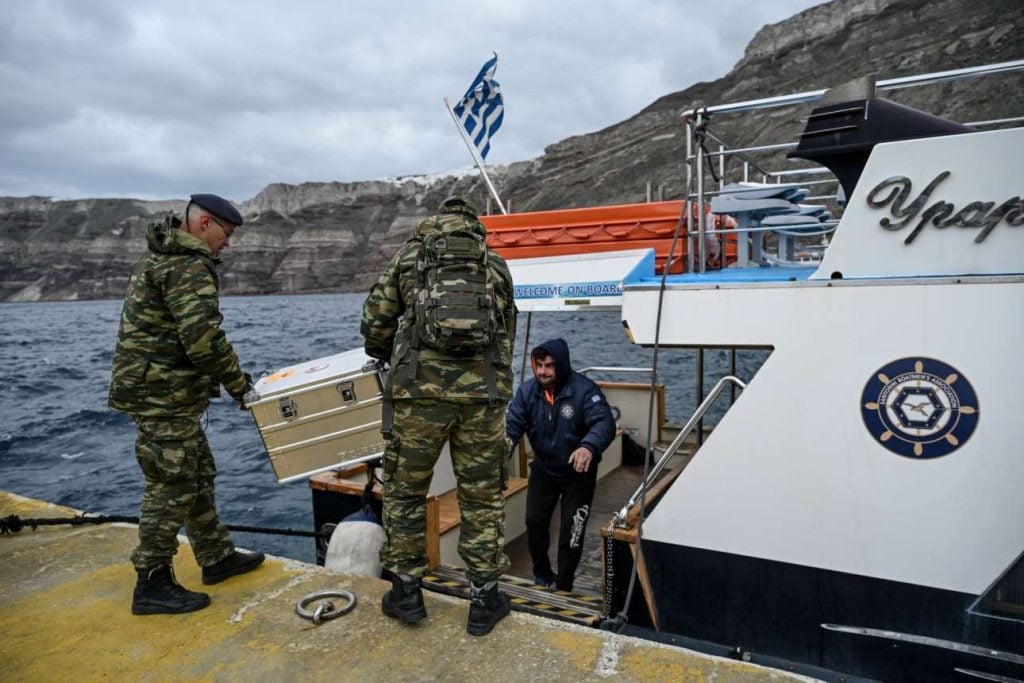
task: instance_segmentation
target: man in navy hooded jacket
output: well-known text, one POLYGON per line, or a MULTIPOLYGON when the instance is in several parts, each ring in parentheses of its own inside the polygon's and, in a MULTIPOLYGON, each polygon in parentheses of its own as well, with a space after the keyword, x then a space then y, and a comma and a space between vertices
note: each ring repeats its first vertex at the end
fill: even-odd
POLYGON ((571 369, 568 344, 560 338, 542 343, 531 351, 534 378, 521 385, 508 409, 506 432, 513 445, 526 433, 535 455, 531 465, 527 492, 526 515, 527 539, 536 584, 568 591, 572 589, 576 569, 581 559, 584 536, 596 485, 597 467, 603 452, 614 439, 616 425, 605 397, 593 381, 571 369), (557 575, 552 569, 548 553, 551 517, 561 499, 561 520, 558 546, 557 575))

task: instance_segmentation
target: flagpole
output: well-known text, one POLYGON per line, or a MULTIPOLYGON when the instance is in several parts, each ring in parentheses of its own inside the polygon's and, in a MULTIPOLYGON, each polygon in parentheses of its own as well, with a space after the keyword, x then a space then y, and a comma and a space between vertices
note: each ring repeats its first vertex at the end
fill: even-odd
POLYGON ((507 215, 508 213, 500 199, 498 194, 489 177, 486 171, 483 160, 469 138, 463 126, 456 115, 447 97, 444 97, 444 103, 450 114, 456 127, 460 133, 478 168, 492 196, 503 214, 507 215))

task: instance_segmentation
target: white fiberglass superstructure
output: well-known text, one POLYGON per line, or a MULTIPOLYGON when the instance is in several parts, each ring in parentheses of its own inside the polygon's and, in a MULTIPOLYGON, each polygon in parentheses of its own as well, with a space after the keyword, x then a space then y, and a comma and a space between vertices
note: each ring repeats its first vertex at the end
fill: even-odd
MULTIPOLYGON (((1024 423, 1018 414, 1024 369, 1024 129, 973 130, 866 94, 824 104, 813 111, 794 156, 817 160, 837 173, 846 208, 820 260, 808 266, 781 252, 774 260, 761 250, 762 230, 779 199, 765 199, 767 185, 733 185, 734 194, 748 197, 751 220, 740 219, 743 267, 706 271, 698 260, 716 235, 696 232, 694 273, 657 277, 649 258, 623 282, 623 320, 637 344, 663 347, 772 349, 771 354, 678 478, 646 513, 642 534, 646 607, 632 603, 631 616, 647 611, 658 630, 691 639, 852 675, 888 678, 952 678, 956 668, 1006 675, 1024 671, 1024 495, 1024 423)), ((687 113, 691 131, 704 136, 711 108, 687 113)), ((702 173, 707 154, 698 143, 690 163, 702 173)), ((699 205, 730 190, 692 195, 699 205)))

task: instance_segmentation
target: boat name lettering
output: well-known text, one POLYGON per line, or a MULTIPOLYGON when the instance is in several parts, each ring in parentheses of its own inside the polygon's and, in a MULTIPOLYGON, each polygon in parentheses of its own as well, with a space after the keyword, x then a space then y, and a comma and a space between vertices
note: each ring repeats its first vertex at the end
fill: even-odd
POLYGON ((614 296, 621 296, 621 287, 619 282, 605 281, 607 282, 589 282, 579 283, 518 285, 514 286, 514 296, 518 299, 614 296))
POLYGON ((869 192, 866 201, 870 208, 885 208, 888 204, 892 219, 888 217, 880 219, 879 225, 886 230, 897 231, 909 226, 920 215, 919 220, 904 240, 904 244, 910 244, 925 226, 930 223, 939 229, 954 226, 964 228, 980 228, 974 240, 977 244, 983 241, 1002 220, 1012 227, 1024 224, 1024 201, 1018 196, 1008 199, 998 206, 993 202, 973 201, 957 211, 952 203, 939 200, 924 208, 937 186, 951 175, 950 171, 943 171, 930 182, 916 199, 906 205, 912 191, 912 181, 904 176, 894 176, 882 181, 869 192))

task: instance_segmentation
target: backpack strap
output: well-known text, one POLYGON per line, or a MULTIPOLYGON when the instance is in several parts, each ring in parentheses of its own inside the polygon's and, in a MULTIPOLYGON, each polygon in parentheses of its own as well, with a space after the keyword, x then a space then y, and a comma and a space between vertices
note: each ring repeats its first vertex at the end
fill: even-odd
MULTIPOLYGON (((393 384, 394 368, 390 370, 387 381, 383 389, 381 398, 382 410, 382 421, 380 431, 385 438, 390 438, 393 430, 394 411, 393 384)), ((413 301, 413 313, 412 336, 410 348, 410 375, 415 378, 417 370, 419 346, 419 336, 415 320, 419 304, 418 299, 413 301)), ((423 240, 414 236, 410 241, 418 241, 420 245, 416 263, 416 282, 414 293, 418 292, 423 283, 423 271, 422 262, 425 246, 423 240)))
POLYGON ((410 376, 414 382, 417 375, 419 353, 421 345, 418 320, 419 316, 425 314, 421 302, 421 293, 426 284, 425 277, 426 265, 425 261, 427 245, 425 239, 419 239, 420 244, 416 262, 416 273, 415 284, 413 292, 415 299, 413 303, 413 317, 411 324, 410 357, 409 368, 410 376))
POLYGON ((385 439, 390 439, 393 431, 394 417, 393 390, 391 378, 389 373, 389 378, 381 397, 382 417, 380 432, 385 439))
POLYGON ((497 335, 496 333, 490 344, 488 344, 485 350, 485 375, 487 384, 488 398, 488 402, 495 403, 498 401, 498 397, 496 383, 495 356, 495 349, 497 342, 497 335))
MULTIPOLYGON (((392 437, 394 413, 393 396, 393 384, 394 368, 389 368, 386 377, 386 379, 381 387, 381 404, 382 410, 380 431, 383 437, 388 440, 392 437)), ((385 367, 384 361, 377 361, 379 372, 385 367)), ((368 466, 372 475, 372 465, 368 465, 368 466)))
MULTIPOLYGON (((492 290, 490 295, 492 304, 495 308, 495 325, 497 329, 493 329, 491 341, 485 349, 485 376, 487 384, 488 400, 492 403, 498 402, 496 371, 496 350, 499 338, 507 335, 507 328, 503 313, 497 306, 497 294, 492 290)), ((483 262, 489 277, 491 273, 490 257, 491 251, 484 241, 484 257, 483 262)))

